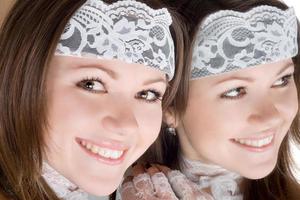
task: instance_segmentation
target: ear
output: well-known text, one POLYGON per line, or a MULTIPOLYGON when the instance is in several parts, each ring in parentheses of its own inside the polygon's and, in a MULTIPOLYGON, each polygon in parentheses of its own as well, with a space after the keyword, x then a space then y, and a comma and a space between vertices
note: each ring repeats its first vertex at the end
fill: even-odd
POLYGON ((175 128, 178 126, 178 121, 176 113, 174 108, 173 107, 169 107, 164 113, 163 118, 163 122, 164 122, 169 126, 175 128))

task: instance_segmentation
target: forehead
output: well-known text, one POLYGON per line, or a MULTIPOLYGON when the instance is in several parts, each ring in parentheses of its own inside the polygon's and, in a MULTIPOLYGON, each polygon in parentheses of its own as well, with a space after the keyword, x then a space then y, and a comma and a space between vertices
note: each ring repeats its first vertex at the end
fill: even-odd
POLYGON ((107 59, 91 58, 87 58, 68 56, 59 56, 55 55, 52 59, 50 63, 50 71, 55 71, 64 73, 72 70, 91 69, 101 70, 105 72, 113 78, 115 79, 119 78, 123 76, 134 79, 141 77, 141 78, 145 77, 150 78, 160 77, 166 80, 166 76, 165 73, 157 69, 144 65, 145 64, 130 63, 116 59, 107 59))

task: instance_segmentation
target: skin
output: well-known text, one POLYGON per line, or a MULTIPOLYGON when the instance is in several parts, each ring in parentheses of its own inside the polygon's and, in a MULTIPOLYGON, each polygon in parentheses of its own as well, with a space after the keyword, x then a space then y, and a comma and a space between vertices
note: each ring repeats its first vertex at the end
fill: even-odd
POLYGON ((114 191, 120 183, 126 169, 145 152, 158 136, 162 118, 162 109, 161 100, 167 85, 166 75, 161 71, 139 64, 129 64, 119 60, 107 60, 58 56, 54 56, 50 64, 47 80, 48 108, 49 114, 48 118, 49 124, 46 134, 47 147, 45 151, 47 162, 60 173, 84 190, 95 195, 107 195, 114 191), (87 141, 102 147, 112 149, 125 150, 124 156, 116 162, 98 159, 90 155, 81 144, 82 141, 87 141))
POLYGON ((296 87, 293 78, 294 67, 290 58, 279 62, 252 67, 236 71, 213 76, 206 77, 191 81, 189 94, 188 105, 185 114, 177 121, 171 111, 166 117, 168 124, 174 124, 177 130, 183 155, 189 159, 201 161, 205 163, 218 165, 235 172, 246 178, 257 179, 267 176, 275 167, 280 146, 289 129, 292 122, 298 110, 298 103, 296 87), (255 151, 250 151, 232 140, 234 139, 250 139, 252 140, 264 137, 268 135, 274 135, 273 143, 266 148, 255 151))

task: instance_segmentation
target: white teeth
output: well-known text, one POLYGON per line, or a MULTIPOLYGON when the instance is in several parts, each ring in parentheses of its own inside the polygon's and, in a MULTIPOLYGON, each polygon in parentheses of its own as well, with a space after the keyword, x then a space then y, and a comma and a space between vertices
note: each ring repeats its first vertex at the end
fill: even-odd
POLYGON ((248 146, 256 147, 260 147, 270 144, 274 136, 275 135, 272 135, 263 139, 257 140, 251 139, 253 140, 247 139, 235 139, 233 140, 241 144, 246 144, 248 146))
POLYGON ((92 147, 93 146, 89 143, 88 143, 85 145, 82 143, 83 146, 87 146, 85 147, 90 150, 92 147))
POLYGON ((92 146, 92 148, 90 149, 93 153, 97 154, 98 152, 98 148, 96 146, 92 146))
POLYGON ((95 154, 97 154, 101 156, 106 158, 117 159, 121 157, 124 151, 113 150, 105 148, 100 147, 92 144, 85 141, 81 141, 80 144, 88 150, 95 154))
POLYGON ((85 141, 81 141, 81 143, 82 145, 86 146, 86 142, 85 141))

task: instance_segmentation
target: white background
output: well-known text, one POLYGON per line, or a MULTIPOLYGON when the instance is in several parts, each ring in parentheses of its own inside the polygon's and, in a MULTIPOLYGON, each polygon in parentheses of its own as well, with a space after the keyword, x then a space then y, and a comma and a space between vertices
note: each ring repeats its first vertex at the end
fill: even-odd
POLYGON ((295 8, 297 16, 298 16, 298 20, 300 17, 300 4, 299 0, 284 0, 284 2, 286 2, 289 6, 293 6, 295 8))

